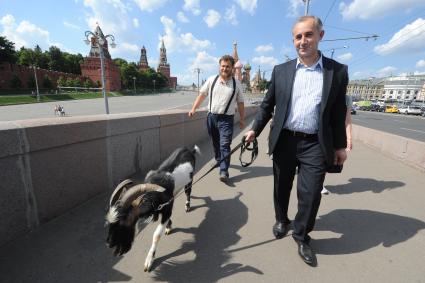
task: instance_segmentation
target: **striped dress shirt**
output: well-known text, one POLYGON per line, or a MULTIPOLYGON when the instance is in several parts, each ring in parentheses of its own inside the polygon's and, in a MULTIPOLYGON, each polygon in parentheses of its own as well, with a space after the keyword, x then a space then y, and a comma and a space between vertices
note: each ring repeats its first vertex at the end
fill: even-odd
POLYGON ((322 54, 318 61, 308 68, 297 59, 296 70, 291 99, 287 117, 284 124, 284 128, 294 131, 310 134, 314 134, 318 132, 320 113, 320 107, 322 95, 323 83, 323 71, 322 54))

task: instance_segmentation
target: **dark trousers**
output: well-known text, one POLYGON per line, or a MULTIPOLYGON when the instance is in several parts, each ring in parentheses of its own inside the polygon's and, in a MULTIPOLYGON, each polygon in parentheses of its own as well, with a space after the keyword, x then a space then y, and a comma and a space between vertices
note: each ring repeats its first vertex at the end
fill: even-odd
POLYGON ((326 172, 326 166, 325 159, 316 135, 307 137, 300 137, 292 136, 285 131, 282 131, 274 151, 273 156, 274 190, 274 203, 276 220, 283 222, 289 221, 287 214, 290 196, 296 169, 298 165, 299 170, 297 184, 298 210, 293 223, 294 227, 293 236, 295 240, 308 243, 311 238, 307 235, 313 230, 321 199, 321 192, 326 172))
MULTIPOLYGON (((230 115, 216 114, 208 113, 207 122, 208 133, 212 140, 216 162, 220 160, 225 156, 229 154, 231 150, 230 147, 232 141, 233 133, 233 126, 234 116, 230 115)), ((230 165, 230 156, 220 163, 220 172, 224 172, 228 175, 228 169, 230 165)))

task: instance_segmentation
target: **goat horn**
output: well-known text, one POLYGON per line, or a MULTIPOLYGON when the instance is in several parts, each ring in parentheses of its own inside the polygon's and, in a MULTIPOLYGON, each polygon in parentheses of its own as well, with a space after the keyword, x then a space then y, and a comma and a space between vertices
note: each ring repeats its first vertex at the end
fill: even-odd
POLYGON ((111 196, 109 204, 111 208, 123 195, 123 193, 127 186, 134 183, 132 179, 126 179, 118 184, 116 188, 114 190, 111 196))
POLYGON ((127 190, 124 194, 121 199, 122 204, 124 209, 128 208, 133 202, 135 200, 140 196, 148 192, 154 191, 163 192, 166 190, 162 187, 158 185, 154 184, 139 184, 134 186, 133 186, 127 190))

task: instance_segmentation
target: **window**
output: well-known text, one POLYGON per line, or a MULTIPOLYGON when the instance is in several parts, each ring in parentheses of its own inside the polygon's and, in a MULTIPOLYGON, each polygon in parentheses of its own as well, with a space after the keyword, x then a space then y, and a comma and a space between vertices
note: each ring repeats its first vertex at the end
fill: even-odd
POLYGON ((398 94, 401 94, 401 91, 399 89, 398 94))
POLYGON ((409 91, 408 89, 407 94, 410 94, 410 90, 409 91))
POLYGON ((393 90, 392 91, 391 89, 390 94, 393 94, 393 90))

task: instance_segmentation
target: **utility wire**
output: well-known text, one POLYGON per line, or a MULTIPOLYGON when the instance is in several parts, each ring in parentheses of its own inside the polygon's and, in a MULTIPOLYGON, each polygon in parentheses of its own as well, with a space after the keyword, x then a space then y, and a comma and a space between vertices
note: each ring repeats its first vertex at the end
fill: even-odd
POLYGON ((323 24, 325 23, 334 5, 336 1, 337 0, 334 0, 327 13, 324 19, 323 24))
MULTIPOLYGON (((415 28, 404 34, 400 37, 396 39, 396 40, 392 42, 393 47, 396 47, 400 45, 400 44, 410 40, 414 38, 413 37, 407 38, 408 39, 404 38, 412 32, 420 28, 425 25, 425 23, 415 28), (397 44, 394 44, 395 43, 397 44)), ((378 55, 378 54, 371 52, 369 54, 362 58, 350 64, 351 66, 354 65, 363 63, 365 60, 378 55)))

